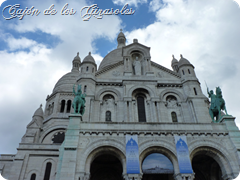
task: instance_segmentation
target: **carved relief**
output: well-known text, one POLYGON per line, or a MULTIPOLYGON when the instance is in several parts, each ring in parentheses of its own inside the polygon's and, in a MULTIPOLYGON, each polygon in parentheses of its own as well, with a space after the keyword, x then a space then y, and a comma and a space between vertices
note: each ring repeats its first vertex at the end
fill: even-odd
POLYGON ((112 74, 114 76, 120 76, 120 72, 118 71, 113 71, 112 74))
POLYGON ((86 148, 89 143, 89 139, 87 138, 80 138, 79 143, 79 148, 86 148))

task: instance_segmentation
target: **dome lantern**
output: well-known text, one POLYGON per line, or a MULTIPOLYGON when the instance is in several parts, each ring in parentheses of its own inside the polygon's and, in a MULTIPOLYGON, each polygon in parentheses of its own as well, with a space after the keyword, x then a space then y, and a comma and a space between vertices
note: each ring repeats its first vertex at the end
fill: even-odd
POLYGON ((120 31, 120 32, 117 39, 118 43, 118 47, 116 48, 121 48, 127 45, 124 44, 126 43, 126 39, 124 34, 123 33, 121 28, 120 31))
POLYGON ((81 63, 81 60, 79 56, 79 52, 78 52, 76 57, 73 59, 72 64, 72 72, 75 71, 79 72, 79 68, 81 63))

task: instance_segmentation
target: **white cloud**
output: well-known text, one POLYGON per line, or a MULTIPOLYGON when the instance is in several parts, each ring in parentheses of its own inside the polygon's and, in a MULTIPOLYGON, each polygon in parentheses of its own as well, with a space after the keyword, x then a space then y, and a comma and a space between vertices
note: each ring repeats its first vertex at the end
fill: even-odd
MULTIPOLYGON (((6 42, 7 49, 12 51, 4 50, 0 51, 0 71, 3 76, 0 77, 0 87, 1 91, 0 98, 1 103, 0 108, 1 119, 0 124, 0 135, 1 139, 0 154, 8 153, 16 153, 16 148, 21 141, 21 137, 24 135, 27 124, 31 121, 31 117, 41 103, 44 108, 47 95, 51 93, 54 86, 61 76, 71 71, 72 61, 78 51, 82 61, 90 50, 98 65, 103 58, 95 52, 93 41, 98 38, 103 37, 111 41, 115 40, 116 33, 119 32, 121 21, 118 16, 107 16, 100 20, 92 18, 88 22, 84 22, 79 14, 81 7, 88 4, 84 1, 73 1, 69 4, 69 8, 74 8, 78 12, 73 16, 62 16, 59 11, 55 16, 45 16, 42 14, 37 17, 25 16, 23 20, 19 21, 10 20, 4 23, 0 21, 0 23, 6 25, 0 31, 0 39, 6 42), (41 34, 41 32, 53 35, 61 40, 56 46, 49 48, 44 42, 40 43, 35 40, 24 37, 24 34, 29 32, 41 34), (14 29, 20 33, 21 37, 14 36, 3 32, 7 28, 14 29), (10 130, 14 132, 9 134, 10 130)), ((66 1, 37 1, 35 2, 28 0, 28 7, 34 6, 42 12, 52 4, 55 4, 55 8, 59 10, 65 5, 66 1)))
POLYGON ((147 2, 147 0, 113 0, 113 3, 119 5, 123 5, 127 4, 136 6, 137 8, 138 4, 148 3, 147 2))
MULTIPOLYGON (((194 1, 172 0, 163 0, 164 5, 158 8, 151 10, 156 12, 156 21, 152 24, 144 28, 136 29, 130 32, 125 33, 130 44, 134 38, 138 38, 139 43, 151 47, 151 60, 171 69, 172 54, 174 54, 177 59, 180 59, 180 53, 193 64, 197 75, 202 85, 203 93, 206 94, 206 89, 204 80, 206 80, 210 89, 215 89, 219 85, 222 89, 224 98, 225 98, 228 113, 236 117, 238 117, 236 122, 240 123, 239 101, 240 95, 238 92, 240 86, 238 82, 240 77, 240 60, 239 62, 240 53, 239 49, 240 45, 240 23, 239 25, 240 13, 239 8, 233 1, 225 0, 214 0, 194 1)), ((149 3, 153 5, 157 2, 154 0, 149 3)))

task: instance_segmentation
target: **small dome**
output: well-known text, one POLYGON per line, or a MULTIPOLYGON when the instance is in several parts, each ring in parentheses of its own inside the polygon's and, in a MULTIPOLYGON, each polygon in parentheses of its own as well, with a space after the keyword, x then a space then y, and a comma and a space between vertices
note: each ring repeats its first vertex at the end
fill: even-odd
POLYGON ((178 60, 176 59, 175 58, 173 54, 172 56, 173 58, 171 63, 172 65, 176 63, 177 64, 178 64, 178 60))
POLYGON ((178 65, 179 67, 183 65, 191 65, 191 63, 186 59, 182 57, 184 56, 180 55, 181 59, 179 61, 178 65))
POLYGON ((38 116, 43 117, 44 112, 43 114, 42 103, 40 106, 35 112, 33 116, 38 116))
POLYGON ((81 60, 79 56, 79 51, 75 57, 74 57, 73 61, 80 61, 81 64, 81 60))
POLYGON ((121 48, 125 46, 126 40, 124 33, 123 34, 122 29, 120 29, 120 33, 118 35, 117 39, 118 43, 118 47, 116 48, 121 48))
POLYGON ((53 90, 53 93, 58 92, 72 92, 73 85, 76 84, 77 79, 79 75, 79 72, 73 71, 71 72, 66 74, 59 79, 55 86, 53 90))
POLYGON ((84 58, 83 61, 84 62, 90 62, 96 64, 94 59, 91 55, 91 52, 89 52, 89 55, 84 58))
POLYGON ((118 34, 118 38, 123 37, 125 38, 125 36, 123 32, 122 31, 118 34))

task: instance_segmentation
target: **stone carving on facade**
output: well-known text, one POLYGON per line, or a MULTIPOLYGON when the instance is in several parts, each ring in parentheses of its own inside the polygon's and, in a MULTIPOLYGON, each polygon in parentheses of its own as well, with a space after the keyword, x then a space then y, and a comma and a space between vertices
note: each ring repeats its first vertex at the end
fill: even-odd
POLYGON ((87 138, 81 138, 79 141, 79 148, 86 148, 89 143, 89 139, 87 138))
POLYGON ((118 71, 114 71, 113 70, 112 75, 118 77, 116 76, 120 76, 120 72, 118 71))
POLYGON ((169 95, 171 96, 168 96, 166 100, 165 105, 167 108, 175 108, 179 106, 181 106, 181 104, 177 102, 177 99, 173 96, 169 95))
POLYGON ((164 75, 162 72, 158 72, 157 75, 157 76, 161 78, 165 76, 164 75))
POLYGON ((140 59, 139 61, 137 56, 133 63, 134 74, 137 75, 141 75, 142 74, 141 71, 141 64, 140 59))

